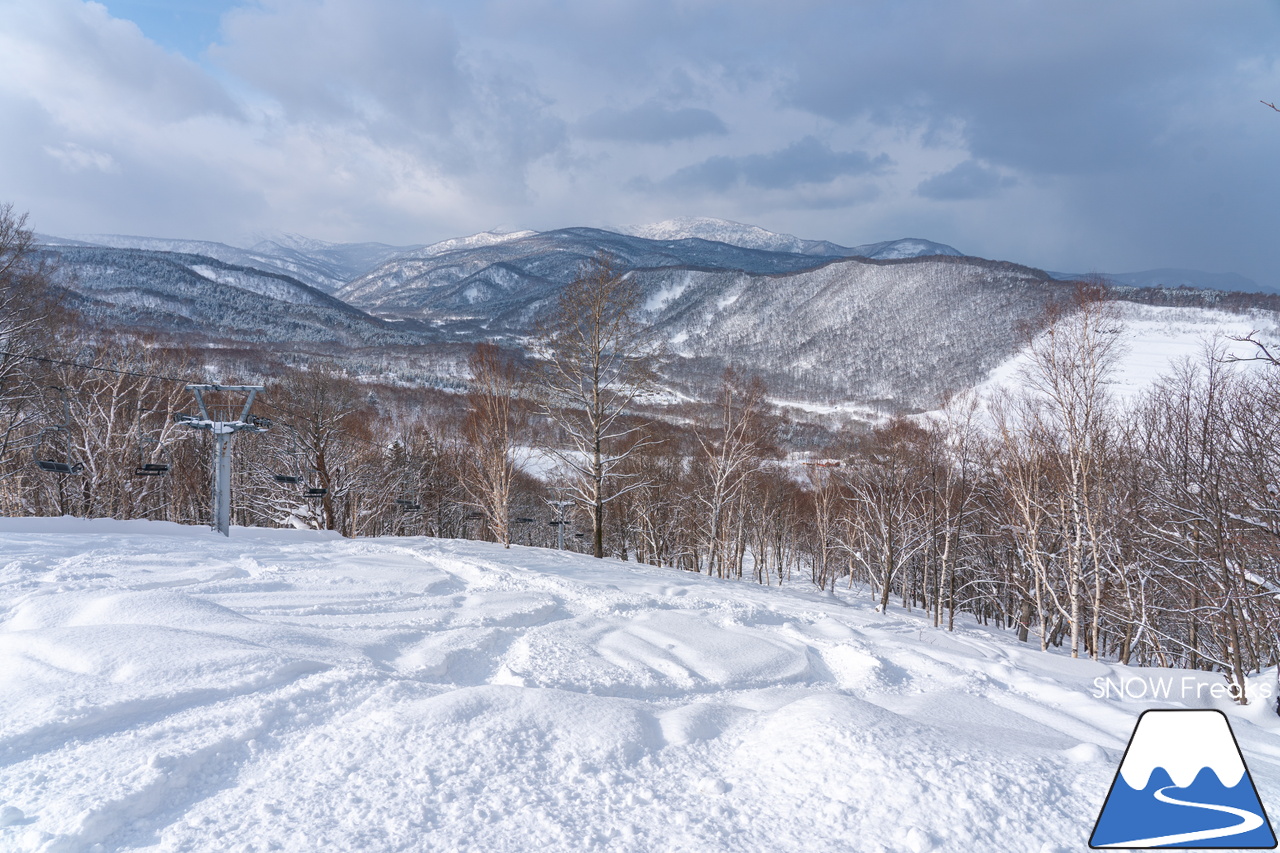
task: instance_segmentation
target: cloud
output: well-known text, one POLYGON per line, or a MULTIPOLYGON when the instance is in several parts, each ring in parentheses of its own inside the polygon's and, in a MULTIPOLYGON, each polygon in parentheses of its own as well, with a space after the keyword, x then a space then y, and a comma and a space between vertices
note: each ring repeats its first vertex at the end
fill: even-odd
POLYGON ((119 166, 110 154, 85 147, 72 141, 59 146, 49 145, 44 146, 44 151, 60 163, 65 170, 72 173, 88 170, 95 170, 108 173, 119 171, 119 166))
MULTIPOLYGON (((1060 269, 1229 268, 1260 281, 1277 281, 1272 251, 1280 119, 1256 101, 1280 96, 1280 5, 1206 4, 1199 0, 1083 0, 1071 5, 989 0, 806 0, 788 5, 754 0, 229 0, 217 46, 186 57, 155 44, 154 15, 137 25, 108 13, 126 6, 80 0, 0 0, 0 185, 45 233, 118 231, 227 239, 247 231, 287 230, 326 238, 421 242, 499 226, 546 228, 712 215, 851 245, 916 234, 980 253, 1060 269), (986 198, 977 217, 961 198, 986 198)), ((197 44, 168 32, 164 44, 197 44)))
POLYGON ((728 132, 722 120, 710 110, 690 107, 672 108, 650 101, 627 110, 605 107, 585 117, 577 125, 578 132, 585 138, 658 144, 708 135, 724 135, 728 132))
POLYGON ((950 170, 933 176, 920 183, 915 191, 923 197, 936 200, 967 200, 993 197, 1002 189, 1017 185, 1017 180, 1011 176, 1002 175, 996 170, 985 166, 974 160, 970 159, 959 164, 950 170))
POLYGON ((834 151, 828 144, 809 135, 783 149, 766 154, 735 156, 719 155, 680 169, 661 182, 661 186, 669 190, 697 190, 723 193, 735 188, 751 188, 765 190, 794 189, 807 184, 826 184, 843 177, 875 174, 892 165, 892 159, 883 153, 873 157, 864 151, 834 151))

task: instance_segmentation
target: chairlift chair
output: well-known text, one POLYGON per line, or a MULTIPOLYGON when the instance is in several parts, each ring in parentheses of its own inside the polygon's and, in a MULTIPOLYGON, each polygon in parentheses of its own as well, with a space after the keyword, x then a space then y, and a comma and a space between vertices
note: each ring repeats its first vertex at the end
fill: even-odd
POLYGON ((50 426, 42 429, 38 435, 34 457, 35 464, 43 471, 64 475, 73 475, 81 473, 83 469, 83 463, 72 461, 70 454, 70 443, 69 430, 64 426, 50 426), (65 460, 59 460, 51 458, 41 458, 52 454, 41 452, 48 442, 47 436, 51 433, 60 433, 65 434, 66 456, 65 460))
POLYGON ((421 506, 419 503, 412 500, 401 498, 396 498, 395 503, 399 509, 406 512, 421 510, 421 506))
POLYGON ((159 445, 159 437, 144 436, 142 430, 142 408, 139 404, 138 415, 138 463, 134 471, 135 476, 153 477, 167 475, 170 470, 170 465, 166 462, 148 462, 147 444, 159 445))
POLYGON ((69 402, 64 388, 49 386, 60 393, 64 416, 61 424, 52 425, 42 428, 38 434, 34 450, 34 462, 41 470, 62 475, 72 475, 81 473, 84 463, 72 461, 71 451, 69 402), (47 449, 51 442, 51 434, 62 433, 65 453, 65 460, 55 459, 47 449))

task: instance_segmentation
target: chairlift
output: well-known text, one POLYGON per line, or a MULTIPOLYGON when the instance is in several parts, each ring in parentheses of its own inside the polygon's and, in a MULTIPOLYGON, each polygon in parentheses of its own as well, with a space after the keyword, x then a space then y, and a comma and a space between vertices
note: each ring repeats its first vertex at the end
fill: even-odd
POLYGON ((55 386, 49 386, 60 393, 64 417, 61 424, 46 426, 38 433, 34 449, 34 462, 41 470, 62 475, 70 475, 79 474, 83 469, 83 463, 72 461, 71 450, 69 403, 65 389, 55 386), (62 442, 65 458, 60 460, 52 457, 56 454, 50 451, 55 443, 53 436, 60 433, 62 437, 62 442))
POLYGON ((142 429, 142 418, 143 410, 140 401, 138 409, 138 463, 134 471, 134 475, 149 477, 167 475, 170 470, 170 465, 166 462, 150 462, 146 461, 149 455, 146 448, 147 443, 159 446, 159 437, 145 436, 142 429))
POLYGON ((399 509, 406 512, 421 510, 421 505, 419 503, 412 500, 401 498, 396 498, 395 503, 399 509))
POLYGON ((287 455, 291 461, 290 466, 293 473, 272 473, 272 477, 275 482, 287 485, 304 485, 304 497, 311 498, 324 496, 328 489, 317 487, 308 487, 302 473, 301 454, 298 448, 296 434, 292 434, 290 442, 290 448, 287 455))

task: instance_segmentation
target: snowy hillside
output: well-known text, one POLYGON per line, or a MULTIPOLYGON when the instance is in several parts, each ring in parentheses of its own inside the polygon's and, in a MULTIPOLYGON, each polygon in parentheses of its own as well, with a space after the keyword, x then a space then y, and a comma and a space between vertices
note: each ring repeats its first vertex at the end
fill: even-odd
MULTIPOLYGON (((1231 340, 1258 331, 1267 341, 1274 341, 1280 333, 1280 324, 1275 312, 1255 312, 1250 315, 1215 309, 1142 305, 1118 301, 1115 307, 1122 347, 1108 391, 1115 399, 1124 404, 1132 403, 1162 375, 1167 375, 1179 361, 1202 362, 1208 345, 1218 345, 1222 357, 1249 358, 1257 353, 1250 343, 1231 340)), ((1030 364, 1029 348, 1025 347, 995 369, 975 390, 981 394, 988 394, 999 388, 1014 389, 1021 383, 1020 375, 1030 364)), ((1261 368, 1260 362, 1245 362, 1241 369, 1261 368)))
POLYGON ((436 850, 799 851, 1076 851, 1084 848, 1139 712, 1150 707, 1217 707, 1228 713, 1264 803, 1280 804, 1280 720, 1260 702, 1241 709, 1224 700, 1146 701, 1101 697, 1095 679, 1175 677, 1194 687, 1223 684, 1209 674, 1129 669, 1046 654, 971 623, 945 634, 912 613, 875 614, 861 590, 819 597, 798 580, 794 593, 556 552, 428 539, 344 540, 314 533, 235 529, 231 539, 166 523, 66 519, 0 519, 0 849, 16 851, 436 850))

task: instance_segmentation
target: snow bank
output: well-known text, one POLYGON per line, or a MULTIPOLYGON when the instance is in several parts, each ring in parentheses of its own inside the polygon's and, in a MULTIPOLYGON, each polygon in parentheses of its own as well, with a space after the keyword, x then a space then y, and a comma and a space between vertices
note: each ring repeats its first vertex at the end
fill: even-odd
MULTIPOLYGON (((450 850, 654 850, 1059 851, 1083 849, 1138 714, 1149 707, 1218 707, 1229 713, 1264 802, 1280 803, 1280 721, 1259 704, 1241 709, 1209 698, 1154 702, 1099 696, 1095 679, 1151 678, 1153 673, 1045 654, 971 624, 950 635, 907 613, 876 614, 864 596, 784 591, 543 550, 431 539, 346 540, 315 532, 235 529, 230 539, 168 523, 67 519, 0 519, 0 848, 7 851, 450 850)), ((1219 683, 1212 675, 1161 671, 1156 675, 1219 683)))

